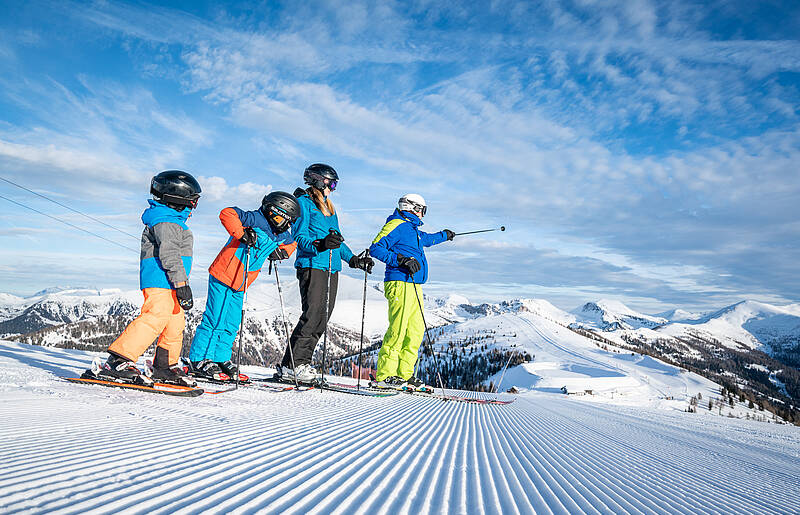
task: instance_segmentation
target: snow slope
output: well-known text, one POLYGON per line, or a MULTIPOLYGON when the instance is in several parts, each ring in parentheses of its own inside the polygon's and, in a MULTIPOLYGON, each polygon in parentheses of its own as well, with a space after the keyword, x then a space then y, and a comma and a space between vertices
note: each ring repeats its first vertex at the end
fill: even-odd
POLYGON ((702 377, 644 355, 612 349, 604 350, 594 342, 549 319, 532 312, 522 312, 514 314, 510 313, 468 321, 450 328, 443 341, 494 331, 495 345, 501 348, 515 348, 523 350, 535 358, 531 361, 494 375, 491 379, 496 386, 502 377, 501 389, 512 387, 543 392, 560 392, 562 387, 566 387, 568 392, 584 394, 589 389, 593 394, 589 398, 594 401, 685 410, 690 398, 699 393, 707 397, 719 392, 719 385, 702 377))
POLYGON ((320 391, 272 393, 250 389, 188 400, 67 383, 56 376, 77 374, 91 358, 91 353, 0 342, 0 461, 0 513, 33 513, 56 511, 63 513, 343 513, 791 513, 800 505, 800 428, 676 412, 585 403, 573 397, 535 391, 520 395, 515 403, 505 407, 459 404, 405 395, 380 399, 320 391))

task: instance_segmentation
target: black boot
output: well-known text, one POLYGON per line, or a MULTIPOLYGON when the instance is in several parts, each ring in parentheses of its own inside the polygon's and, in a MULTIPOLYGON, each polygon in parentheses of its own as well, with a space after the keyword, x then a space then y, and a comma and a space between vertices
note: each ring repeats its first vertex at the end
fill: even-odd
POLYGON ((223 362, 217 362, 216 365, 221 369, 223 373, 227 374, 231 379, 235 381, 238 374, 240 382, 249 382, 249 376, 243 374, 239 374, 237 365, 230 360, 223 362))
POLYGON ((109 357, 96 374, 98 378, 112 381, 150 386, 153 382, 148 377, 144 375, 134 362, 120 355, 109 353, 109 357))
POLYGON ((231 378, 225 373, 223 371, 218 364, 208 359, 195 362, 191 362, 192 374, 197 377, 217 381, 227 381, 231 378))
POLYGON ((196 381, 187 375, 179 363, 170 365, 168 362, 168 351, 160 347, 157 347, 154 359, 152 377, 155 381, 163 383, 179 385, 179 386, 196 387, 196 381))

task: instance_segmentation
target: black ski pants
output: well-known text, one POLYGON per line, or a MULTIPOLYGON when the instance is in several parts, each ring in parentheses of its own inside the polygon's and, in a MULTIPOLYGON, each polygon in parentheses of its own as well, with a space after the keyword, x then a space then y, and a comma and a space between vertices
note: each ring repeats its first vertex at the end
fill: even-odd
MULTIPOLYGON (((325 314, 325 294, 327 286, 328 271, 311 268, 299 268, 296 273, 299 283, 302 307, 302 314, 290 337, 290 343, 294 358, 295 367, 304 364, 310 364, 315 348, 327 325, 327 321, 334 308, 338 285, 338 273, 332 273, 330 277, 329 308, 327 318, 325 314)), ((286 367, 293 367, 288 345, 280 366, 286 367)))

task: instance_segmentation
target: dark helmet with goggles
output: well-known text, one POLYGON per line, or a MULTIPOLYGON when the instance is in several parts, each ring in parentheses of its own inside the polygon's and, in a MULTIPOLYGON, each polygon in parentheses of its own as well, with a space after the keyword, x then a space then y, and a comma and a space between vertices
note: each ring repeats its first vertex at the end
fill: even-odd
POLYGON ((262 205, 260 209, 272 228, 277 233, 285 232, 296 219, 300 217, 301 213, 301 208, 295 197, 289 193, 281 191, 274 191, 265 196, 262 201, 262 205))
POLYGON ((331 191, 335 190, 339 179, 337 172, 329 165, 321 163, 316 163, 307 167, 304 172, 304 182, 320 191, 324 191, 327 186, 331 191))

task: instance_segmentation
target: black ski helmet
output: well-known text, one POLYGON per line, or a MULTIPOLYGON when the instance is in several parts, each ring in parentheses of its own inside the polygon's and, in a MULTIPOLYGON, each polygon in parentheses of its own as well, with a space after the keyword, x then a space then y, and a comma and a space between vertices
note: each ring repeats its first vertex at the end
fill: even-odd
POLYGON ((336 188, 339 178, 337 172, 329 165, 321 163, 316 163, 307 167, 304 172, 304 182, 322 192, 327 186, 332 192, 336 188))
POLYGON ((190 174, 186 172, 178 170, 168 170, 160 173, 152 178, 150 192, 156 200, 176 209, 181 210, 185 207, 195 208, 202 190, 196 179, 190 174))
POLYGON ((281 233, 286 231, 289 227, 301 214, 301 209, 299 204, 295 197, 287 192, 279 191, 274 191, 265 196, 262 201, 261 211, 276 233, 281 233))

